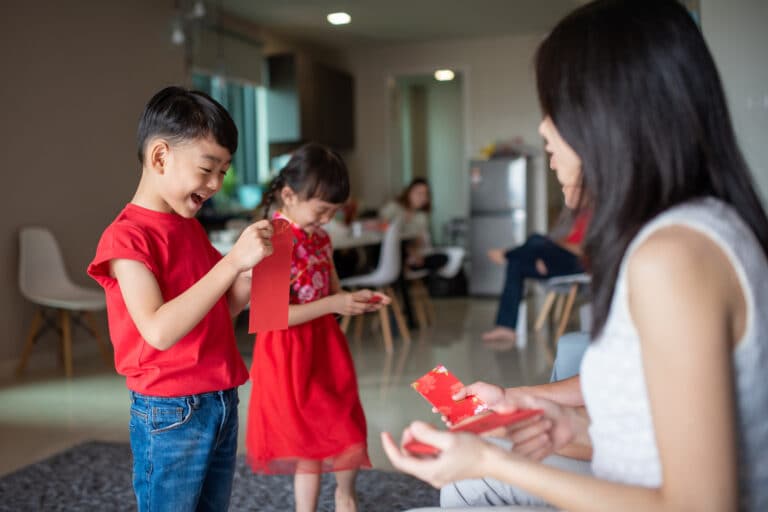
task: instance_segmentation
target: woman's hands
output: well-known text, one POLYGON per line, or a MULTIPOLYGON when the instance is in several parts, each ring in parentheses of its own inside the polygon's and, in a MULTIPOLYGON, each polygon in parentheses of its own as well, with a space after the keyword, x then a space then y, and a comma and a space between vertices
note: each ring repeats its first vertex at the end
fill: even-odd
POLYGON ((549 400, 537 397, 530 393, 526 387, 504 389, 498 386, 482 382, 477 382, 463 388, 453 396, 454 400, 459 400, 471 395, 476 396, 485 402, 491 410, 501 413, 510 413, 520 409, 538 409, 542 411, 541 415, 489 431, 486 435, 506 438, 513 443, 512 451, 531 459, 540 460, 558 451, 581 436, 586 438, 587 419, 574 408, 563 406, 549 400))
POLYGON ((226 256, 235 268, 238 273, 244 272, 250 270, 263 259, 272 254, 273 250, 271 239, 273 234, 273 230, 271 222, 267 220, 261 220, 250 225, 244 230, 230 251, 226 256))
POLYGON ((376 311, 382 307, 391 303, 391 299, 387 295, 369 290, 365 289, 353 292, 341 292, 332 296, 333 301, 332 306, 333 312, 345 316, 352 316, 368 312, 376 311))
POLYGON ((438 488, 455 481, 483 477, 487 475, 486 464, 491 457, 511 456, 508 452, 485 441, 477 435, 466 433, 454 433, 439 431, 430 425, 422 422, 413 422, 403 433, 403 444, 414 439, 438 448, 440 452, 439 456, 422 458, 411 454, 397 445, 389 433, 382 433, 381 438, 385 453, 396 468, 419 478, 438 488))

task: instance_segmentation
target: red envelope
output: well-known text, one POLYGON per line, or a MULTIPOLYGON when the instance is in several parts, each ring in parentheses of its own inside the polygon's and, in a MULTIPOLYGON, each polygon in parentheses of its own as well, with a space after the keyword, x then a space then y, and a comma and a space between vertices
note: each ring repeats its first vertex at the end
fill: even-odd
MULTIPOLYGON (((453 432, 470 432, 478 434, 523 420, 541 413, 543 411, 531 409, 520 410, 510 413, 498 413, 489 409, 483 401, 473 395, 458 401, 453 401, 452 396, 464 386, 460 381, 443 366, 439 365, 411 385, 444 415, 452 425, 449 430, 453 432)), ((404 448, 415 454, 424 454, 433 455, 440 453, 438 449, 430 445, 413 440, 405 444, 404 448)))
POLYGON ((249 318, 249 333, 288 329, 288 317, 290 282, 290 271, 294 237, 289 222, 283 219, 272 219, 273 235, 271 239, 273 252, 270 256, 266 257, 253 268, 249 318))
POLYGON ((452 396, 465 386, 459 380, 442 365, 439 365, 426 374, 412 383, 412 387, 417 391, 439 411, 441 415, 446 417, 450 423, 456 424, 467 418, 487 409, 487 405, 474 395, 458 401, 453 401, 452 396))
MULTIPOLYGON (((469 418, 457 425, 450 427, 450 432, 468 432, 479 434, 492 430, 499 427, 509 425, 540 414, 543 411, 536 409, 523 409, 510 413, 498 413, 492 410, 488 410, 477 415, 469 418)), ((414 454, 427 455, 436 455, 440 452, 436 447, 416 440, 412 440, 404 445, 405 449, 414 454)))

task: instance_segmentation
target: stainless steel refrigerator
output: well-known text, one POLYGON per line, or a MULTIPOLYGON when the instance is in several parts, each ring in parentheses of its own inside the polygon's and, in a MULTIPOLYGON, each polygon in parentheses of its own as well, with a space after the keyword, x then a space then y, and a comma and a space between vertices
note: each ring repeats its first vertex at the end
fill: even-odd
POLYGON ((498 296, 502 290, 504 278, 504 267, 491 262, 487 256, 488 250, 494 248, 510 248, 524 242, 527 235, 528 214, 527 203, 529 180, 530 159, 523 157, 501 158, 484 161, 471 161, 469 170, 470 190, 470 221, 469 225, 470 269, 469 290, 471 295, 488 296, 498 296))

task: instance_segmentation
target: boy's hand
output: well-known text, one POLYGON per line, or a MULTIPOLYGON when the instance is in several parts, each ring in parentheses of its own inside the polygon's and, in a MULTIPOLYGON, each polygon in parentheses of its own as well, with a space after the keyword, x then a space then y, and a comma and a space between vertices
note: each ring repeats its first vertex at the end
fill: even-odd
POLYGON ((242 272, 251 269, 263 259, 272 254, 273 250, 271 239, 273 232, 272 224, 267 220, 261 220, 250 225, 245 229, 227 256, 230 257, 238 272, 242 272))
POLYGON ((334 295, 335 302, 333 308, 334 312, 346 316, 350 316, 375 311, 390 303, 391 299, 386 295, 368 290, 361 290, 352 293, 342 292, 334 295))

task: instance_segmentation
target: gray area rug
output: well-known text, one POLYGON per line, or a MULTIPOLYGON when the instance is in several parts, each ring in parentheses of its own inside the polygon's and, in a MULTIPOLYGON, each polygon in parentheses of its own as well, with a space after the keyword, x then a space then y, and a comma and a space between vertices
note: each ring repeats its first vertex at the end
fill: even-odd
MULTIPOLYGON (((100 442, 89 442, 77 446, 43 461, 26 467, 0 479, 0 511, 17 512, 36 511, 131 511, 136 509, 131 480, 131 452, 128 444, 100 442)), ((366 469, 358 474, 357 485, 360 511, 401 511, 409 508, 438 505, 440 493, 432 487, 407 475, 366 469)), ((237 463, 230 511, 288 512, 294 509, 292 475, 265 476, 252 474, 241 455, 237 463)), ((334 478, 324 474, 318 510, 333 511, 334 478)))

